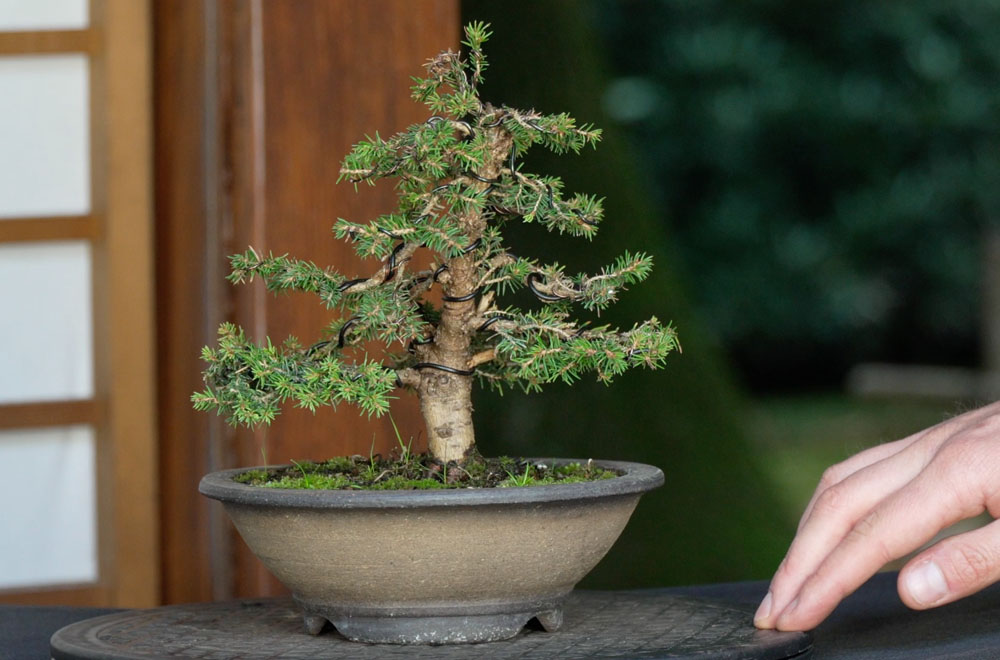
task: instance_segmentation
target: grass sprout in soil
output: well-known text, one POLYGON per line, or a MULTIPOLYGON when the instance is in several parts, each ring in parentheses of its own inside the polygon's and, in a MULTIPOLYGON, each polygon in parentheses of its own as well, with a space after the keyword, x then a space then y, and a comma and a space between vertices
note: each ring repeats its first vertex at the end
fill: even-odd
POLYGON ((444 464, 427 455, 407 455, 401 457, 361 456, 339 457, 323 462, 294 462, 291 466, 250 470, 236 477, 237 482, 266 488, 339 490, 348 489, 377 490, 411 490, 520 487, 595 481, 619 476, 617 472, 601 468, 591 462, 554 465, 506 457, 482 459, 460 466, 454 463, 444 464))

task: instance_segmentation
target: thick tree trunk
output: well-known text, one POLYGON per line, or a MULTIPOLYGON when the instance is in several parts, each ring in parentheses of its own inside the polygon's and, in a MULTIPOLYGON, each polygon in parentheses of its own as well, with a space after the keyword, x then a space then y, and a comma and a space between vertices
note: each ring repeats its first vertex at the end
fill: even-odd
MULTIPOLYGON (((472 418, 471 377, 427 367, 421 375, 419 390, 421 409, 427 426, 429 450, 434 457, 443 462, 463 462, 472 455, 475 442, 472 418)), ((426 346, 422 353, 427 361, 458 371, 467 371, 470 357, 471 322, 476 312, 475 298, 468 300, 443 302, 441 320, 435 332, 433 344, 426 346)), ((474 258, 463 256, 450 261, 444 288, 446 296, 460 298, 475 292, 474 258)))
POLYGON ((429 452, 437 459, 445 463, 453 461, 462 463, 474 452, 475 442, 472 415, 471 390, 471 377, 429 370, 421 376, 421 394, 420 398, 421 410, 427 426, 429 452))
MULTIPOLYGON (((443 462, 464 462, 475 455, 475 437, 472 420, 471 375, 461 375, 435 369, 425 369, 421 375, 418 390, 422 412, 427 426, 429 451, 437 459, 443 462)), ((467 300, 447 300, 472 296, 477 290, 479 279, 476 256, 464 255, 450 260, 442 280, 445 295, 441 321, 435 332, 433 344, 418 348, 420 358, 459 371, 468 371, 472 368, 470 346, 477 324, 477 306, 475 297, 467 300)), ((478 175, 482 180, 498 178, 513 145, 511 135, 499 126, 489 130, 491 145, 490 154, 478 175)), ((485 220, 478 212, 458 218, 471 245, 479 240, 485 228, 485 220)), ((488 184, 476 180, 471 186, 485 189, 488 184)), ((493 112, 488 106, 484 112, 493 112)))

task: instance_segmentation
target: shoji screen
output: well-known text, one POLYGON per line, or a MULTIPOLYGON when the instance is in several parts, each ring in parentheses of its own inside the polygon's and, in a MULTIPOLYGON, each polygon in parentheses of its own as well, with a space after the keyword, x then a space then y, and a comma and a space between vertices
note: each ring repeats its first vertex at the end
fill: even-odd
POLYGON ((0 600, 108 604, 153 604, 157 592, 155 487, 151 299, 149 50, 148 7, 143 0, 0 0, 0 529, 0 600))

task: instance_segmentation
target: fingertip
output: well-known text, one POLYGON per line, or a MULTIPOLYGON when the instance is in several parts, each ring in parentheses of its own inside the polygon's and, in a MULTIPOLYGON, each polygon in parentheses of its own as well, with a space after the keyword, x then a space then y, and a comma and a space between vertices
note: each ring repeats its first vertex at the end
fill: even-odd
POLYGON ((825 619, 830 612, 821 602, 810 600, 804 603, 802 594, 793 600, 777 617, 774 623, 774 629, 785 632, 810 630, 814 628, 825 619))
POLYGON ((904 568, 898 579, 898 589, 901 597, 907 605, 915 609, 923 609, 933 607, 944 602, 948 597, 950 592, 947 580, 942 570, 933 559, 926 559, 904 568))
POLYGON ((797 596, 778 616, 775 622, 774 628, 781 631, 800 630, 803 629, 794 625, 794 621, 800 600, 797 596))
POLYGON ((773 627, 770 620, 773 603, 773 597, 770 589, 761 602, 754 616, 754 624, 757 628, 764 629, 769 629, 773 627))

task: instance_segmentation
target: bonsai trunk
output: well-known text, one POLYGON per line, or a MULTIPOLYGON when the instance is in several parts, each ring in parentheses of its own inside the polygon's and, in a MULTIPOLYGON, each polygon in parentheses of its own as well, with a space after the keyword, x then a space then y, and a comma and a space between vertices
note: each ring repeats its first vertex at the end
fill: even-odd
MULTIPOLYGON (((446 463, 452 461, 463 463, 475 456, 475 440, 472 417, 472 367, 471 340, 479 324, 475 294, 479 287, 476 256, 464 255, 449 260, 442 281, 445 294, 440 322, 435 332, 433 343, 418 350, 421 359, 465 374, 429 368, 422 371, 418 388, 421 410, 427 426, 429 451, 437 459, 446 463)), ((506 130, 498 126, 487 131, 490 144, 489 153, 476 177, 470 178, 467 185, 482 190, 488 187, 486 181, 498 178, 513 146, 513 138, 506 130)), ((487 224, 480 213, 473 211, 459 218, 471 245, 480 239, 487 224)), ((485 112, 493 112, 492 107, 486 107, 485 112)))
MULTIPOLYGON (((437 459, 446 463, 452 461, 462 463, 472 456, 475 442, 472 417, 471 376, 428 367, 422 371, 418 391, 423 416, 427 426, 429 451, 437 459)), ((463 298, 475 291, 474 258, 463 256, 451 260, 448 266, 441 320, 436 330, 433 343, 424 348, 427 361, 454 371, 465 372, 469 370, 471 322, 476 312, 475 300, 447 300, 448 297, 463 298)))
POLYGON ((432 456, 445 463, 453 461, 462 463, 473 454, 475 443, 472 416, 471 391, 471 377, 429 370, 421 378, 421 389, 420 400, 421 410, 427 426, 429 450, 432 456))

